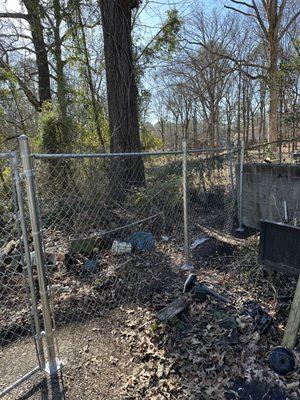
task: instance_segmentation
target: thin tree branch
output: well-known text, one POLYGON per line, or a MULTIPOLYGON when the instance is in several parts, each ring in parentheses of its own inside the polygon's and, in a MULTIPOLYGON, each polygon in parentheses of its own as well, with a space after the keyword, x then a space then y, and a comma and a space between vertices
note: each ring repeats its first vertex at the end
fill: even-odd
POLYGON ((258 22, 262 29, 264 33, 267 40, 268 40, 268 31, 261 17, 260 13, 256 4, 255 0, 252 0, 253 5, 258 22))
POLYGON ((229 0, 232 2, 238 4, 243 5, 250 8, 254 8, 255 7, 251 4, 247 3, 243 1, 233 0, 229 0))
POLYGON ((284 35, 285 35, 289 28, 297 19, 300 15, 300 11, 298 11, 290 20, 286 25, 281 32, 279 36, 279 40, 281 40, 284 35))
POLYGON ((0 18, 10 18, 23 19, 27 20, 29 19, 29 15, 28 14, 20 13, 4 12, 5 13, 0 13, 0 18))
POLYGON ((243 14, 243 15, 252 17, 256 18, 256 15, 254 14, 248 13, 246 12, 231 6, 225 5, 224 6, 225 8, 230 9, 236 12, 243 14))
POLYGON ((18 83, 20 87, 23 91, 29 101, 36 109, 37 110, 39 110, 40 106, 40 103, 36 97, 32 92, 27 86, 23 80, 15 73, 7 63, 2 60, 0 60, 0 67, 4 69, 6 71, 10 73, 14 76, 18 83))

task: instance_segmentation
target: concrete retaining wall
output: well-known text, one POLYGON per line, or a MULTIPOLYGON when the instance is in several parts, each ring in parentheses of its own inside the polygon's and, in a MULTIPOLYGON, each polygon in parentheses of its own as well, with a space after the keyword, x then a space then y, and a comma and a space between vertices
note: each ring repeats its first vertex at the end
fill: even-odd
POLYGON ((242 225, 249 227, 259 229, 259 221, 262 219, 277 222, 284 222, 284 200, 287 204, 288 216, 290 220, 296 217, 300 222, 300 164, 291 165, 253 164, 244 164, 243 183, 242 223, 242 225))

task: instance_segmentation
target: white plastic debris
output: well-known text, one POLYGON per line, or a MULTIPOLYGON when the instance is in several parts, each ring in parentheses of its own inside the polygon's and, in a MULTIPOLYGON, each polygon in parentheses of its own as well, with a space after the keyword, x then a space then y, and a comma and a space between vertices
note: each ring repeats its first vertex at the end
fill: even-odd
POLYGON ((204 244, 208 239, 209 241, 209 238, 205 237, 204 238, 200 238, 195 240, 192 244, 190 248, 193 249, 194 249, 200 245, 204 244))
POLYGON ((190 272, 194 270, 194 268, 192 264, 190 263, 186 263, 179 268, 183 271, 190 271, 190 272))
POLYGON ((132 249, 132 247, 131 243, 122 242, 118 241, 115 240, 112 245, 112 246, 111 250, 113 254, 122 254, 131 253, 132 249))
POLYGON ((165 242, 169 241, 170 237, 169 239, 169 236, 165 235, 162 235, 161 238, 162 241, 165 242))

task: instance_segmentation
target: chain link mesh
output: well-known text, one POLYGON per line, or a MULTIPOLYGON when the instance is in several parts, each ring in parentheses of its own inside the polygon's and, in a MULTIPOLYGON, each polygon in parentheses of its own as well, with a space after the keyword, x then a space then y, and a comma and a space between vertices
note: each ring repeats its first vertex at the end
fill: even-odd
POLYGON ((12 156, 0 157, 0 274, 0 344, 1 348, 0 363, 0 392, 20 378, 31 369, 37 366, 37 362, 34 343, 32 339, 33 333, 29 305, 29 295, 25 277, 23 257, 23 251, 18 216, 18 212, 12 167, 12 156))
POLYGON ((299 154, 300 148, 300 142, 299 138, 294 140, 288 140, 281 143, 269 144, 260 145, 251 147, 245 150, 245 163, 273 163, 292 164, 300 161, 300 157, 297 153, 299 154))
MULTIPOLYGON (((42 222, 47 273, 51 288, 51 298, 61 359, 65 363, 64 372, 65 390, 69 399, 94 398, 111 398, 112 386, 124 380, 119 371, 126 375, 126 359, 128 352, 117 339, 126 323, 126 314, 136 307, 151 308, 153 298, 180 281, 178 272, 184 263, 183 250, 184 235, 183 206, 183 154, 167 155, 120 156, 111 154, 103 156, 66 155, 59 158, 33 156, 36 178, 40 217, 42 222), (97 379, 90 379, 90 374, 97 374, 97 379), (120 331, 116 336, 116 325, 120 331)), ((7 386, 36 365, 34 345, 31 339, 32 334, 28 293, 24 282, 22 249, 17 221, 17 209, 9 158, 0 160, 0 227, 1 231, 0 296, 1 348, 0 371, 3 377, 0 388, 7 386), (25 364, 18 359, 18 369, 13 363, 10 373, 3 373, 8 360, 16 358, 22 346, 25 364)), ((190 244, 214 231, 224 234, 232 233, 238 227, 237 208, 239 175, 241 154, 239 149, 225 150, 209 149, 205 151, 189 151, 187 156, 188 222, 190 244)), ((272 155, 268 146, 245 151, 245 162, 257 163, 268 162, 272 155)), ((294 144, 282 145, 281 157, 284 162, 294 162, 293 154, 298 147, 294 144)), ((114 389, 114 399, 123 397, 114 389)))
POLYGON ((188 159, 188 186, 189 216, 189 228, 191 232, 191 237, 197 238, 199 227, 204 227, 216 229, 222 232, 231 233, 237 222, 236 207, 236 201, 237 197, 236 190, 236 173, 238 162, 239 153, 236 151, 222 151, 220 152, 204 151, 200 153, 190 152, 188 159))
MULTIPOLYGON (((92 334, 90 341, 94 341, 101 324, 105 321, 107 332, 105 340, 114 341, 110 319, 123 319, 122 307, 150 306, 152 297, 167 288, 176 275, 174 265, 183 263, 182 253, 183 239, 182 164, 182 155, 166 156, 120 157, 88 157, 56 159, 34 159, 36 179, 49 279, 51 283, 51 296, 56 326, 56 332, 62 361, 67 359, 65 370, 66 376, 78 377, 78 383, 75 389, 70 383, 69 394, 71 398, 87 398, 89 389, 78 367, 84 360, 83 349, 92 344, 86 340, 92 334), (111 249, 114 242, 119 243, 117 252, 130 243, 128 253, 117 254, 111 249)), ((111 357, 119 357, 121 351, 116 343, 107 355, 107 346, 92 345, 94 358, 105 365, 106 372, 111 357)), ((104 382, 101 388, 94 388, 101 398, 109 398, 109 389, 104 382)), ((110 380, 115 379, 114 370, 109 369, 110 380)))

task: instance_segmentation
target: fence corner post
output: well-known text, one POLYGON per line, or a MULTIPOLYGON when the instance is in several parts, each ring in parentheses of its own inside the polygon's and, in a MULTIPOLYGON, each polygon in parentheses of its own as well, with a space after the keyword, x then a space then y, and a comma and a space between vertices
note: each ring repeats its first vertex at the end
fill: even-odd
POLYGON ((35 256, 37 269, 39 288, 41 300, 46 344, 48 356, 48 362, 44 370, 50 374, 57 372, 60 366, 59 362, 56 358, 53 323, 51 312, 50 301, 46 276, 44 252, 43 245, 41 227, 39 215, 33 167, 29 149, 28 138, 25 134, 19 137, 19 144, 25 182, 30 219, 35 256))
POLYGON ((188 196, 187 191, 188 193, 187 170, 187 143, 185 137, 182 141, 182 165, 183 187, 183 208, 184 216, 183 214, 184 222, 184 251, 185 263, 182 268, 185 270, 190 270, 193 268, 190 262, 190 258, 189 235, 189 231, 188 204, 188 196))

